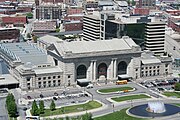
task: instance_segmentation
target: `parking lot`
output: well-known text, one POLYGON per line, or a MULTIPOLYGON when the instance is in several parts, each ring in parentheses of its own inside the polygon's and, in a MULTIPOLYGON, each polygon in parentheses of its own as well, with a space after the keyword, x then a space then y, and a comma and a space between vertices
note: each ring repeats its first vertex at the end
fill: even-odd
POLYGON ((33 101, 34 101, 35 99, 38 104, 40 100, 43 100, 45 105, 45 107, 49 107, 52 100, 54 100, 56 104, 56 106, 64 106, 72 104, 81 103, 82 103, 86 101, 91 99, 91 97, 84 91, 76 90, 72 91, 66 90, 68 91, 62 90, 64 91, 54 91, 48 92, 50 91, 44 92, 29 93, 23 96, 23 98, 27 100, 29 104, 28 103, 29 108, 31 106, 33 101))
POLYGON ((174 87, 175 83, 179 83, 178 82, 180 83, 180 79, 178 78, 172 78, 174 79, 160 80, 152 80, 141 82, 140 84, 146 87, 147 88, 157 92, 172 91, 174 91, 174 87))

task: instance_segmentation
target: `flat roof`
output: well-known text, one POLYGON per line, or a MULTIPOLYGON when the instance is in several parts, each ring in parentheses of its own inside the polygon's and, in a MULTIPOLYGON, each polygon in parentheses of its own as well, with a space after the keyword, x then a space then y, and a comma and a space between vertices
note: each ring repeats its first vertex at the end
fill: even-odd
POLYGON ((40 36, 39 41, 47 44, 55 43, 60 41, 64 41, 63 40, 57 37, 49 35, 46 35, 41 37, 40 36))
POLYGON ((142 63, 145 64, 154 64, 161 63, 161 61, 159 59, 155 58, 151 59, 141 59, 142 63))
POLYGON ((132 46, 138 46, 132 39, 126 36, 126 38, 125 39, 125 35, 124 38, 118 39, 119 38, 115 38, 110 40, 105 40, 89 41, 74 41, 70 42, 62 41, 64 42, 55 43, 56 48, 57 48, 60 53, 66 54, 66 52, 77 53, 82 53, 99 52, 112 51, 127 50, 131 50, 132 48, 132 46))
POLYGON ((58 67, 48 67, 42 68, 43 67, 39 68, 35 68, 33 69, 37 75, 40 74, 44 74, 55 73, 62 72, 62 70, 58 67))
POLYGON ((19 83, 14 77, 9 74, 2 74, 4 75, 0 75, 0 85, 4 85, 17 84, 19 83))

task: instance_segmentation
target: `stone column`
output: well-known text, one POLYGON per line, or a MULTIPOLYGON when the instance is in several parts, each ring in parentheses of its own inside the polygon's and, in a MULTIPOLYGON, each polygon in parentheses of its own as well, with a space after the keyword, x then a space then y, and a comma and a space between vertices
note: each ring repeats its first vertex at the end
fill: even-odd
POLYGON ((87 79, 91 81, 93 80, 93 61, 90 61, 90 65, 87 70, 87 79))
POLYGON ((113 67, 114 69, 113 62, 114 62, 113 59, 112 59, 110 64, 107 70, 107 79, 112 79, 113 77, 113 69, 114 71, 113 67))
POLYGON ((96 61, 94 61, 93 68, 93 80, 96 80, 96 61))
POLYGON ((114 73, 112 74, 114 74, 113 78, 116 78, 117 76, 117 59, 114 59, 114 73))

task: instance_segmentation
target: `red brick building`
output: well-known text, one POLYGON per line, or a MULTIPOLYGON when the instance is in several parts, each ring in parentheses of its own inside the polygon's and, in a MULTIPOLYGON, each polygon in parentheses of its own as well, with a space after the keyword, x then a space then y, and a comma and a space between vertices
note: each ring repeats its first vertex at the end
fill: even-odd
POLYGON ((166 12, 172 15, 180 15, 180 10, 166 10, 166 12))
POLYGON ((169 16, 168 22, 168 26, 172 28, 174 31, 179 32, 180 32, 180 21, 179 23, 180 19, 180 16, 171 16, 170 18, 169 16))
POLYGON ((70 7, 72 8, 68 8, 67 11, 67 15, 78 14, 83 13, 83 8, 75 7, 70 7))
POLYGON ((0 28, 0 42, 18 42, 19 40, 20 34, 20 30, 19 30, 15 28, 0 28))
POLYGON ((72 22, 67 22, 63 25, 65 26, 65 31, 76 31, 83 30, 83 22, 77 21, 70 21, 72 22))
POLYGON ((0 2, 10 1, 11 2, 17 2, 17 0, 0 0, 0 2))
POLYGON ((17 10, 20 10, 24 12, 32 12, 32 8, 30 7, 18 7, 17 10))
POLYGON ((8 17, 2 17, 2 23, 5 24, 25 24, 29 21, 27 21, 27 17, 25 16, 12 16, 14 17, 10 16, 6 16, 8 17))
POLYGON ((150 10, 147 8, 136 8, 133 10, 133 14, 148 15, 149 15, 150 10))
POLYGON ((67 21, 78 21, 76 20, 82 21, 83 19, 83 14, 71 14, 73 15, 68 15, 64 17, 64 20, 67 21))

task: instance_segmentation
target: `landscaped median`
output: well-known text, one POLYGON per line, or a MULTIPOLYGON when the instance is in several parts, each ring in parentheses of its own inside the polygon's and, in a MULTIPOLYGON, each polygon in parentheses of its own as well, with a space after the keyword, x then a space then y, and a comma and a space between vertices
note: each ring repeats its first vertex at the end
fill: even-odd
POLYGON ((168 97, 173 97, 180 98, 180 92, 165 92, 162 94, 168 97))
POLYGON ((98 93, 103 94, 107 94, 114 93, 128 91, 126 92, 130 91, 134 91, 136 89, 131 87, 125 86, 125 87, 121 87, 109 88, 101 89, 97 91, 98 93))
POLYGON ((57 115, 65 114, 70 113, 79 112, 93 109, 98 108, 102 106, 103 105, 96 101, 90 101, 88 102, 83 104, 68 106, 63 107, 59 108, 58 108, 55 110, 51 111, 50 109, 46 109, 44 110, 44 114, 40 114, 41 117, 43 117, 57 115))
POLYGON ((110 98, 113 100, 117 102, 120 102, 130 100, 138 99, 151 98, 150 96, 143 94, 137 94, 135 95, 129 95, 120 97, 116 97, 110 98))

